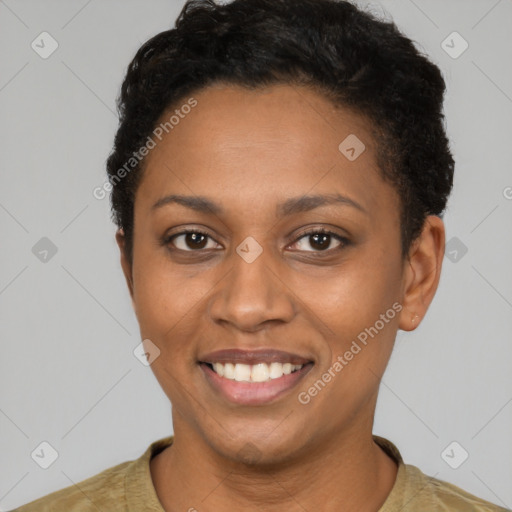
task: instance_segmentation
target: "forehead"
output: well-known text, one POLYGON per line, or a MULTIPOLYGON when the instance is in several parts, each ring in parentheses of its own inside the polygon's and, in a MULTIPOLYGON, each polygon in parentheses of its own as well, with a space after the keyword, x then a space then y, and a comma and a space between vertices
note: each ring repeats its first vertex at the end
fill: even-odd
MULTIPOLYGON (((278 85, 259 90, 250 90, 235 86, 211 86, 192 95, 198 104, 192 109, 184 109, 177 123, 156 142, 156 147, 146 158, 144 175, 135 202, 144 203, 155 200, 165 191, 169 193, 179 190, 183 193, 218 197, 220 202, 233 201, 239 196, 241 204, 248 202, 309 193, 338 192, 354 196, 361 203, 380 203, 392 192, 382 178, 376 164, 376 144, 371 134, 372 127, 366 119, 354 112, 333 105, 328 99, 308 88, 288 85, 278 85)), ((164 124, 180 107, 180 103, 164 114, 160 121, 164 124)))

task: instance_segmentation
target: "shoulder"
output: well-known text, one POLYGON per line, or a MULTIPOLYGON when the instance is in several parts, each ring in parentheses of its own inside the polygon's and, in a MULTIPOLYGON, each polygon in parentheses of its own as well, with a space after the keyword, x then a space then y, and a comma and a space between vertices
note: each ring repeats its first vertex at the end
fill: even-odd
POLYGON ((410 465, 404 465, 407 484, 407 493, 410 500, 411 510, 440 511, 487 512, 510 512, 509 509, 504 508, 482 499, 470 493, 451 483, 428 476, 421 472, 417 467, 410 465))
POLYGON ((130 510, 142 510, 163 512, 153 485, 150 469, 150 459, 173 443, 173 435, 155 441, 149 445, 146 450, 138 459, 127 461, 107 469, 102 472, 17 508, 10 512, 88 512, 92 510, 102 510, 112 512, 126 512, 130 510))
POLYGON ((403 512, 445 512, 449 511, 472 512, 511 512, 510 510, 499 506, 477 497, 458 487, 448 482, 431 477, 423 473, 420 469, 413 465, 405 464, 399 450, 391 441, 379 436, 374 436, 375 441, 398 465, 397 476, 392 490, 379 512, 395 512, 399 510, 403 512))
POLYGON ((131 466, 137 461, 128 461, 107 469, 98 474, 45 496, 20 507, 11 512, 84 512, 96 509, 103 510, 108 506, 108 511, 127 511, 125 495, 125 477, 131 466))

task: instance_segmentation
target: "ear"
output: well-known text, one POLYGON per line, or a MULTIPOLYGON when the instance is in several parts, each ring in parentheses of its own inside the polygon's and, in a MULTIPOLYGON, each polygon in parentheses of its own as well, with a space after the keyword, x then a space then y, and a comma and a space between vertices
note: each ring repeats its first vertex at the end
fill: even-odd
POLYGON ((122 228, 117 230, 115 237, 117 244, 120 250, 120 261, 121 265, 128 287, 132 302, 133 309, 135 309, 134 296, 133 276, 132 271, 132 265, 128 259, 127 255, 126 242, 126 238, 124 232, 122 228))
POLYGON ((402 308, 399 324, 399 328, 405 331, 412 331, 418 326, 424 316, 434 296, 438 286, 444 254, 445 244, 445 230, 443 221, 439 216, 429 215, 426 219, 420 235, 413 243, 404 265, 404 276, 402 300, 402 308))

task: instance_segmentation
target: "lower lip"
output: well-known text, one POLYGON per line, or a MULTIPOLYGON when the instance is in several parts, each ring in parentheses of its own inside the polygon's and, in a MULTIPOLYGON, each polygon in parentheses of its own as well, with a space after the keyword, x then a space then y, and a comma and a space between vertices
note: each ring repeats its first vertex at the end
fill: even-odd
POLYGON ((282 377, 263 382, 256 382, 236 381, 222 377, 215 372, 205 363, 199 364, 209 383, 216 391, 220 393, 231 402, 242 405, 257 405, 266 404, 275 400, 294 388, 303 377, 309 372, 314 363, 308 363, 298 370, 282 377))

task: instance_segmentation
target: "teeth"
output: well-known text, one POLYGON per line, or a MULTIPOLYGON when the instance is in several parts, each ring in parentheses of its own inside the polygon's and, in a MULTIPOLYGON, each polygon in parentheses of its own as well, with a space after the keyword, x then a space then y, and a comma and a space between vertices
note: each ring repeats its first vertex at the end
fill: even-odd
POLYGON ((229 363, 223 365, 219 363, 219 365, 224 367, 223 374, 224 377, 233 380, 235 376, 235 367, 233 364, 229 363))
POLYGON ((213 366, 215 372, 221 376, 224 376, 224 365, 223 365, 219 363, 214 363, 213 366))
POLYGON ((251 377, 252 382, 263 382, 269 380, 269 375, 270 373, 268 365, 263 363, 252 366, 251 377))
POLYGON ((272 362, 270 366, 270 370, 269 375, 271 379, 280 378, 283 374, 283 365, 279 363, 275 362, 272 362))
POLYGON ((217 362, 212 365, 215 372, 222 377, 232 380, 250 382, 264 382, 282 377, 302 368, 304 365, 294 365, 290 363, 284 363, 274 362, 269 365, 265 363, 259 363, 254 365, 226 363, 219 363, 217 362))
POLYGON ((251 379, 251 367, 250 365, 240 364, 236 364, 234 370, 234 380, 239 381, 250 381, 251 379))

